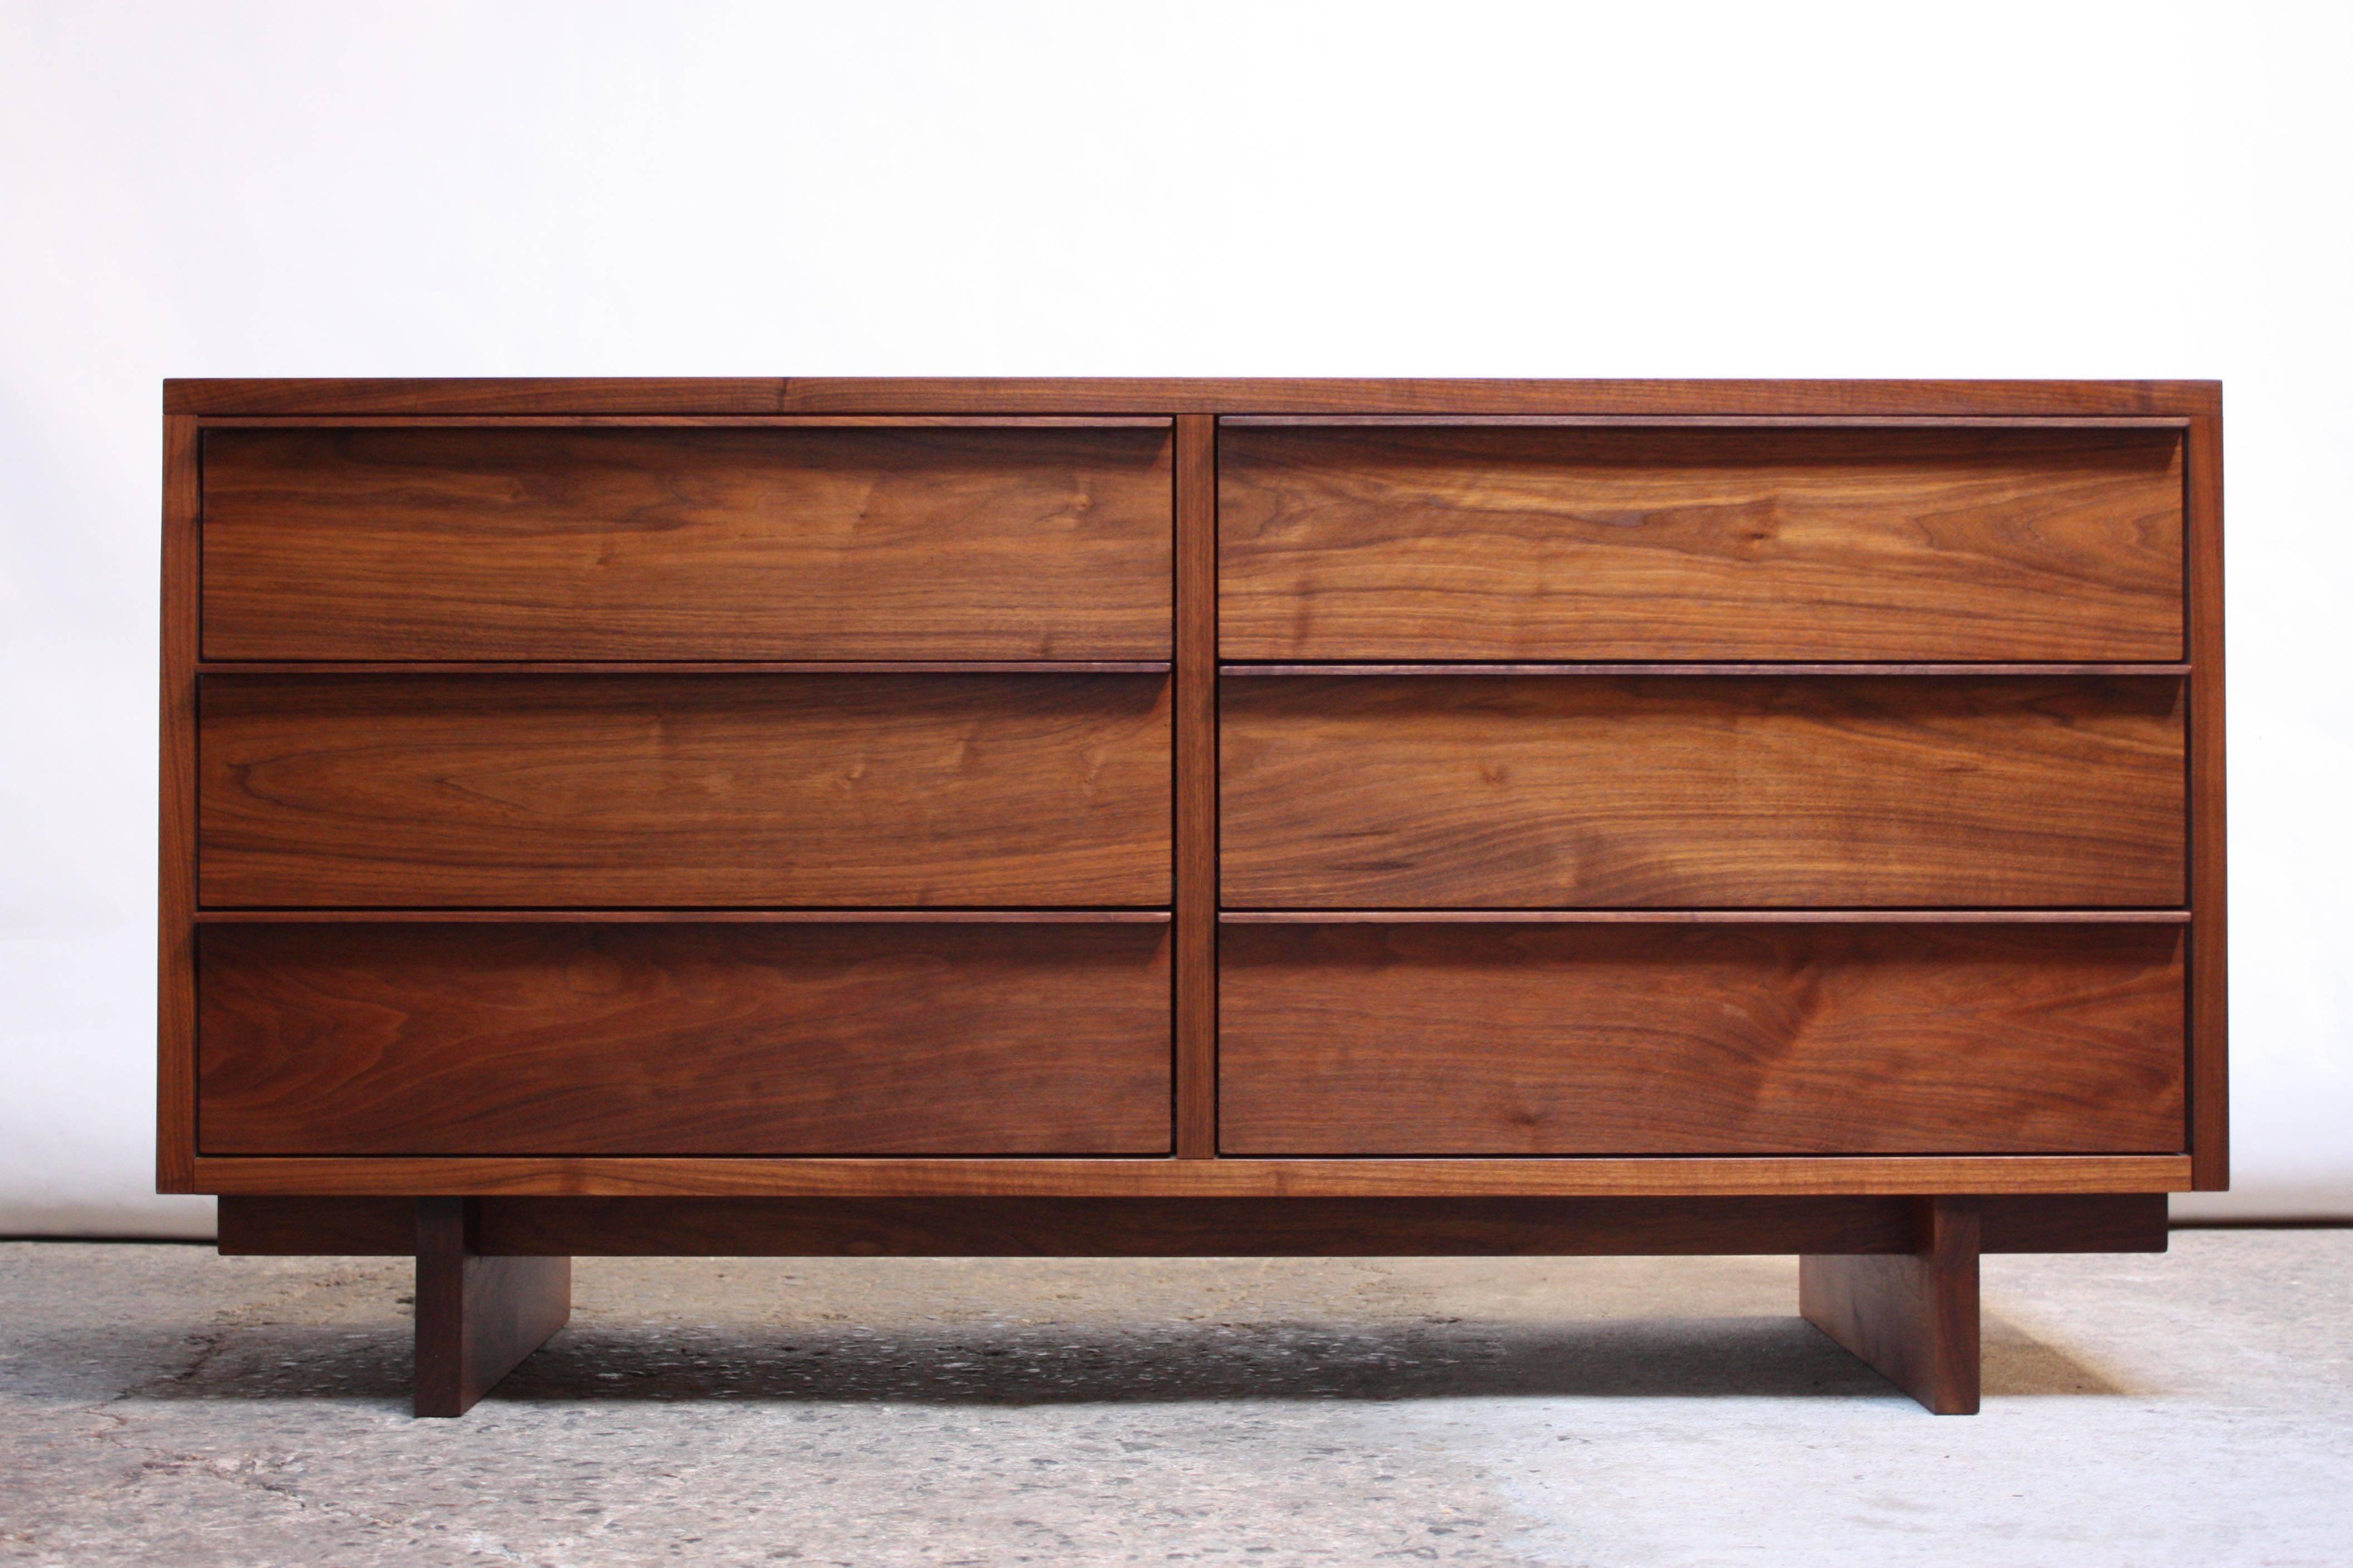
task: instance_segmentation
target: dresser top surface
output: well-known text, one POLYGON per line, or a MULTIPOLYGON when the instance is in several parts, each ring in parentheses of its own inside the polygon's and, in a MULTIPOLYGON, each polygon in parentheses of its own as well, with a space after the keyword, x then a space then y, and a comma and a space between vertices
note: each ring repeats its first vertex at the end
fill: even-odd
POLYGON ((2220 413, 2221 383, 2191 380, 1795 380, 985 377, 586 377, 583 378, 307 378, 170 379, 164 383, 164 413, 219 418, 534 416, 1053 415, 1174 414, 1346 416, 1430 415, 1577 417, 1947 418, 2187 418, 2220 413))

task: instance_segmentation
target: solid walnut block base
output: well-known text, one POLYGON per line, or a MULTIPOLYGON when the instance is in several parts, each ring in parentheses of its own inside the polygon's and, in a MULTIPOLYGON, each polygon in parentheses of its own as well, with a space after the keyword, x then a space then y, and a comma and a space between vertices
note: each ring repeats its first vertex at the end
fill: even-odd
POLYGON ((571 1258, 480 1255, 474 1232, 479 1215, 473 1200, 430 1196, 416 1204, 416 1334, 415 1414, 421 1418, 460 1415, 568 1321, 571 1305, 571 1258))
POLYGON ((2167 1204, 2162 1194, 2090 1196, 1281 1199, 924 1198, 795 1199, 222 1197, 218 1248, 224 1255, 416 1255, 418 1415, 459 1415, 566 1321, 572 1256, 965 1256, 971 1257, 1801 1255, 1800 1312, 1937 1414, 1975 1412, 1978 1394, 1978 1258, 1981 1252, 2158 1252, 2167 1249, 2167 1204))
POLYGON ((1941 1198, 1916 1201, 1916 1245, 1911 1255, 1803 1256, 1800 1264, 1800 1314, 1937 1415, 1976 1414, 1980 1401, 1979 1266, 1981 1223, 1978 1203, 1972 1199, 1941 1198))

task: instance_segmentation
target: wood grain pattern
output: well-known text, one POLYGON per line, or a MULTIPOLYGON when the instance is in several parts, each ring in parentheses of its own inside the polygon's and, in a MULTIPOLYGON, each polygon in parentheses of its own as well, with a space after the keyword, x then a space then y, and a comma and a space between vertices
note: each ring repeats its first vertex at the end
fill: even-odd
POLYGON ((1493 414, 1667 416, 1746 415, 1778 419, 1840 417, 2176 416, 2195 413, 2219 384, 2195 381, 1396 378, 591 377, 587 378, 277 378, 166 380, 166 413, 230 416, 409 415, 459 416, 595 414, 1165 415, 1184 414, 1493 414))
POLYGON ((1176 1152, 1185 1158, 1209 1158, 1216 1153, 1217 763, 1216 424, 1205 416, 1185 416, 1177 423, 1177 534, 1176 724, 1176 1152))
MULTIPOLYGON (((1093 1257, 1699 1256, 1910 1252, 1917 1246, 1916 1199, 1890 1196, 1744 1198, 1303 1198, 1276 1205, 1251 1198, 1116 1199, 488 1199, 481 1204, 483 1245, 524 1255, 1093 1257)), ((2168 1236, 2163 1195, 1995 1196, 1981 1200, 1984 1252, 2165 1252, 2168 1236)))
MULTIPOLYGON (((1703 1256, 1913 1253, 1918 1245, 1917 1200, 1905 1197, 1757 1197, 1702 1198, 1303 1198, 1275 1205, 1254 1199, 483 1199, 483 1245, 522 1255, 1092 1257, 1703 1256)), ((2166 1201, 2161 1195, 1991 1197, 1981 1200, 1984 1252, 2166 1251, 2166 1201)))
POLYGON ((333 1195, 446 1194, 566 1196, 857 1197, 920 1196, 1218 1197, 1655 1196, 1899 1194, 1930 1191, 2058 1194, 2141 1194, 2188 1190, 2190 1164, 2188 1155, 1810 1156, 1365 1159, 1115 1159, 512 1157, 199 1157, 195 1164, 199 1191, 229 1194, 333 1195))
POLYGON ((1228 428, 1220 437, 1220 636, 1226 658, 1261 659, 2178 659, 2182 654, 2182 498, 2179 432, 1925 429, 1788 430, 1336 427, 1228 428))
POLYGON ((1980 1250, 1986 1253, 2143 1252, 2162 1254, 2169 1249, 2169 1205, 2164 1194, 2086 1196, 1984 1196, 1980 1198, 1980 1250))
POLYGON ((1240 1156, 1419 1155, 2089 1153, 2182 1152, 2184 933, 2158 927, 1242 927, 1226 932, 1221 966, 1220 1150, 1240 1156))
POLYGON ((1744 661, 1727 662, 1612 661, 1587 662, 1486 663, 1430 663, 1413 661, 1370 663, 1228 663, 1219 667, 1221 677, 1257 678, 1426 675, 1482 676, 1529 675, 1557 679, 1610 679, 1651 675, 1692 678, 1827 676, 2096 677, 2147 676, 2179 678, 2191 674, 2189 663, 2049 662, 2006 663, 1841 662, 1744 661))
POLYGON ((1909 1250, 1913 1229, 1906 1198, 1744 1198, 1691 1199, 1301 1199, 1279 1204, 1250 1198, 745 1200, 486 1199, 484 1244, 523 1254, 638 1255, 649 1249, 688 1256, 1271 1257, 1704 1255, 1909 1250))
POLYGON ((1965 416, 1907 415, 1612 414, 1433 413, 1409 414, 1351 414, 1225 415, 1219 420, 1225 427, 1374 427, 1380 428, 1518 427, 1642 429, 1777 430, 1794 432, 1819 429, 1865 430, 1920 428, 1985 430, 2031 429, 2092 432, 2109 430, 2186 430, 2192 421, 2189 416, 1978 415, 1965 416))
POLYGON ((1170 886, 1170 737, 1166 678, 1059 676, 548 678, 211 678, 202 683, 202 898, 207 905, 878 905, 1166 904, 1170 886))
POLYGON ((2177 906, 2184 900, 2184 742, 2180 681, 2163 679, 1744 679, 1359 677, 1228 682, 1221 694, 1221 879, 1227 903, 1251 907, 1895 906, 2177 906))
MULTIPOLYGON (((599 378, 550 381, 322 382, 262 381, 167 384, 167 441, 186 453, 187 499, 180 511, 193 523, 197 426, 227 435, 237 420, 277 421, 285 426, 381 423, 392 436, 403 423, 457 421, 516 433, 509 420, 593 425, 620 421, 644 428, 589 433, 640 439, 709 419, 722 436, 740 439, 778 421, 883 419, 928 423, 1039 416, 1093 421, 1133 416, 1155 419, 1266 416, 1345 420, 1546 420, 1658 426, 1683 423, 1693 440, 1831 437, 1845 440, 1917 439, 1890 423, 1908 421, 2009 427, 2022 440, 2057 441, 2071 433, 2097 441, 2162 442, 2169 437, 2141 423, 2153 420, 2185 432, 2189 646, 2166 660, 2134 661, 2138 666, 2195 664, 2165 671, 2186 693, 2180 704, 2188 718, 2191 871, 2188 893, 2198 915, 2189 927, 2194 1089, 2187 1113, 2199 1184, 2214 1187, 2227 1179, 2222 1065, 2222 844, 2221 829, 2220 395, 2214 384, 2191 382, 2103 383, 1514 381, 1067 379, 1063 380, 754 378, 689 381, 599 378)), ((1644 1194, 1679 1197, 1732 1194, 1895 1194, 1925 1193, 2156 1194, 2190 1184, 2193 1161, 2181 1154, 1658 1157, 1369 1159, 1254 1159, 873 1157, 870 1158, 602 1156, 202 1156, 194 1150, 195 1058, 190 1040, 177 1110, 167 1092, 159 1122, 159 1182, 167 1187, 252 1194, 342 1193, 413 1195, 417 1193, 693 1194, 716 1202, 786 1200, 827 1204, 994 1193, 1044 1197, 1149 1197, 1157 1202, 1351 1199, 1373 1205, 1455 1194, 1555 1197, 1644 1194), (175 1167, 168 1134, 176 1115, 188 1141, 175 1167)), ((675 924, 681 916, 765 928, 804 919, 817 911, 760 898, 735 908, 616 909, 608 902, 547 912, 592 928, 608 913, 628 923, 675 924)), ((185 627, 191 646, 178 651, 169 633, 174 577, 169 531, 174 504, 167 463, 165 692, 186 695, 190 720, 183 777, 193 772, 195 599, 194 529, 179 559, 187 569, 185 627)), ((1525 910, 1539 930, 1580 931, 1585 921, 1648 917, 1721 931, 1725 909, 1652 906, 1564 909, 1546 900, 1525 910)), ((2049 802, 2029 797, 2001 831, 2033 855, 2054 851, 2042 868, 2063 868, 2080 847, 2080 816, 2072 801, 2062 800, 2055 836, 2033 845, 2049 802)), ((195 922, 263 914, 267 905, 171 912, 172 734, 166 719, 166 852, 163 978, 170 984, 174 942, 185 953, 195 922)), ((1964 911, 1970 918, 2063 925, 2086 903, 2061 890, 2043 898, 1964 911)), ((1934 788, 1968 791, 1986 768, 1933 744, 1915 750, 1934 788)), ((476 922, 448 927, 460 932, 493 928, 514 912, 493 899, 468 909, 412 911, 476 922)), ((2163 920, 2177 929, 2187 910, 2179 898, 2103 908, 2103 911, 2163 920)), ((453 678, 500 684, 492 666, 512 661, 500 658, 436 660, 453 678)), ((722 664, 664 657, 643 659, 649 676, 681 673, 697 662, 714 672, 722 664)), ((1751 677, 1727 658, 1704 675, 1680 676, 1702 687, 1751 677)), ((164 1087, 172 1083, 173 1030, 167 995, 158 1058, 164 1087)), ((1415 915, 1418 899, 1364 900, 1393 907, 1367 911, 1390 924, 1415 915)), ((284 911, 375 922, 380 917, 345 906, 284 911)), ((511 889, 534 888, 539 879, 526 866, 493 872, 511 889)), ((1351 781, 1341 769, 1314 777, 1310 799, 1351 781)), ((1757 911, 1777 924, 1819 912, 1803 906, 1757 911)), ((1021 914, 1015 901, 992 898, 972 914, 1021 914)), ((2113 751, 2116 738, 2095 716, 2091 751, 2113 751)), ((896 918, 923 911, 895 900, 860 911, 896 918)), ((1109 912, 1167 918, 1172 909, 1145 910, 1122 899, 1109 912)), ((1772 726, 1773 715, 1735 715, 1724 728, 1772 726)), ((1783 816, 1834 837, 1835 822, 1799 814, 1783 816)), ((1875 915, 1857 901, 1831 900, 1841 917, 1875 915)), ((1181 653, 1167 647, 1150 660, 1122 657, 1121 663, 1183 662, 1181 653)), ((1965 687, 1982 679, 1987 670, 1954 668, 1950 678, 1965 687)), ((286 659, 290 673, 315 678, 322 664, 286 659)), ((1906 923, 1937 915, 1933 909, 1887 910, 1906 923)), ((758 661, 786 667, 838 661, 830 650, 820 658, 758 661)), ((2138 841, 2150 823, 2127 824, 2120 837, 2138 841)), ((1561 432, 1521 430, 1515 440, 1553 439, 1561 432)), ((702 795, 723 795, 733 780, 712 779, 702 795)), ((373 839, 361 830, 343 837, 373 853, 373 839)), ((1846 782, 1837 779, 1824 797, 1837 806, 1846 782)), ((604 669, 620 661, 598 658, 568 662, 604 669)), ((318 684, 352 690, 348 677, 338 675, 318 684)), ((1986 1246, 1993 1245, 1996 1211, 1988 1207, 1986 1246)), ((479 825, 490 831, 491 802, 470 801, 485 809, 479 825)), ((1485 912, 1463 907, 1442 911, 1454 919, 1485 912)), ((1637 431, 1602 431, 1611 439, 1638 439, 1637 431)), ((1029 667, 1041 661, 1025 652, 1008 661, 1029 667)), ((1842 654, 1821 663, 1850 667, 1856 660, 1842 654)), ((1713 868, 1683 866, 1676 874, 1695 876, 1713 868)), ((986 430, 965 430, 962 439, 990 439, 986 430)), ((536 905, 542 895, 533 890, 515 901, 536 905)), ((1397 432, 1375 428, 1359 434, 1388 438, 1397 432)), ((925 663, 977 662, 962 655, 925 663)), ((2042 666, 2094 661, 2040 658, 2042 666)), ((382 662, 411 667, 419 661, 405 657, 382 662)), ((192 987, 185 1030, 194 1033, 192 987)), ((1778 668, 1762 679, 1783 679, 1792 672, 1778 668)), ((750 660, 728 668, 733 679, 750 660)), ((2142 1197, 2160 1213, 2163 1199, 2142 1197)), ((1843 667, 1825 678, 1852 677, 1843 667)), ((1983 439, 1983 431, 1950 439, 1983 439)), ((1972 668, 1991 661, 1970 655, 1972 668)), ((2152 876, 2162 880, 2162 855, 2152 876)), ((2054 728, 2073 721, 2054 715, 2054 728)))
POLYGON ((417 1239, 417 1205, 414 1199, 399 1197, 235 1196, 217 1199, 216 1248, 222 1256, 414 1256, 417 1239))
MULTIPOLYGON (((1305 1198, 1273 1204, 1252 1198, 487 1198, 477 1201, 479 1245, 495 1254, 521 1256, 900 1256, 997 1257, 1750 1255, 1911 1252, 1916 1242, 1912 1199, 1893 1196, 1685 1198, 1305 1198)), ((219 1200, 219 1252, 235 1256, 406 1256, 415 1246, 415 1204, 403 1198, 227 1197, 219 1200)), ((1984 1252, 2164 1252, 2168 1243, 2164 1195, 1992 1196, 1982 1201, 1984 1252)))
POLYGON ((475 1241, 476 1205, 463 1198, 428 1197, 416 1203, 416 1247, 414 1413, 419 1417, 455 1417, 463 1415, 510 1372, 565 1326, 571 1310, 571 1267, 569 1258, 480 1256, 475 1241))
POLYGON ((341 675, 656 675, 737 674, 761 675, 1078 674, 1167 674, 1173 666, 1166 660, 259 660, 199 661, 196 674, 336 676, 341 675))
POLYGON ((318 923, 390 923, 462 924, 471 923, 691 924, 875 924, 879 923, 1075 924, 1171 924, 1167 910, 1129 909, 863 909, 732 910, 695 909, 645 910, 382 909, 255 909, 198 910, 193 917, 198 925, 318 923))
POLYGON ((204 640, 210 659, 750 658, 1166 658, 1170 648, 1171 440, 1166 428, 462 428, 214 429, 205 435, 204 640))
POLYGON ((1976 1414, 1980 1404, 1979 1199, 1941 1196, 1917 1199, 1919 1239, 1912 1255, 1893 1257, 1802 1256, 1800 1261, 1800 1314, 1936 1415, 1976 1414))
MULTIPOLYGON (((509 430, 537 428, 717 429, 782 429, 798 431, 827 429, 1092 429, 1150 428, 1166 431, 1174 424, 1170 416, 888 414, 884 415, 702 414, 442 414, 209 416, 199 420, 204 429, 294 429, 492 428, 509 430)), ((2187 418, 2092 421, 2087 423, 2143 426, 2157 423, 2186 429, 2187 418)), ((2085 420, 2032 420, 2033 424, 2082 426, 2085 420)))
POLYGON ((2189 693, 2190 740, 2190 898, 2196 915, 2191 948, 2191 1147, 2198 1190, 2226 1190, 2230 1182, 2228 947, 2221 405, 2217 386, 2201 402, 2188 435, 2189 569, 2196 590, 2190 599, 2189 637, 2196 669, 2189 693))
MULTIPOLYGON (((1802 910, 1601 910, 1581 909, 1461 910, 1365 909, 1223 911, 1218 916, 1220 925, 1446 924, 1529 925, 1818 924, 1833 923, 1883 925, 1905 923, 2033 925, 2045 924, 2123 923, 2188 926, 2193 918, 2188 910, 2052 910, 2048 909, 1909 910, 1816 908, 1802 910)), ((246 918, 229 913, 206 913, 199 921, 246 918)))
POLYGON ((194 672, 198 633, 200 448, 196 420, 173 415, 164 420, 162 492, 161 669, 159 758, 156 1177, 159 1193, 194 1192, 195 1148, 195 993, 193 914, 196 899, 197 818, 197 680, 194 672))
POLYGON ((408 926, 208 927, 201 949, 202 1129, 208 1154, 965 1154, 1166 1153, 1171 1145, 1167 932, 1134 926, 408 926))

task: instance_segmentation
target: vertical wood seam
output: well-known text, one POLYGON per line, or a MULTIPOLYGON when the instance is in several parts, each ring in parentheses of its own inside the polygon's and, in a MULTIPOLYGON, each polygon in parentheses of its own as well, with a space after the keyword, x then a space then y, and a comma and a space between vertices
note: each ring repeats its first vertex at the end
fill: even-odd
POLYGON ((1213 416, 1187 415, 1176 416, 1176 627, 1174 655, 1176 876, 1174 918, 1175 1152, 1180 1159, 1213 1158, 1216 1149, 1217 733, 1216 698, 1216 428, 1213 416))

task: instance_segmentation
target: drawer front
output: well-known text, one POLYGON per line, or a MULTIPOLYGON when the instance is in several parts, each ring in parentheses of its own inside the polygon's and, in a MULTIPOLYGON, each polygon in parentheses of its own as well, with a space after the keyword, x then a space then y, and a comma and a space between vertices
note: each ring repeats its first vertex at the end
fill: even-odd
POLYGON ((1221 690, 1221 885, 1226 902, 1246 908, 2179 906, 2184 898, 2186 786, 2181 681, 2169 678, 1686 678, 1358 676, 1228 678, 1221 690))
POLYGON ((1219 431, 1219 642, 1229 659, 1480 660, 1623 659, 2172 661, 2184 657, 2181 439, 2176 430, 1804 430, 1228 426, 1219 431))
POLYGON ((206 434, 203 462, 202 646, 209 659, 1166 659, 1171 644, 1171 431, 1147 426, 217 429, 206 434))
POLYGON ((1158 925, 327 925, 213 926, 201 932, 199 981, 200 1145, 211 1154, 1150 1154, 1171 1147, 1167 929, 1158 925))
POLYGON ((1166 677, 1154 676, 736 676, 204 677, 200 691, 198 894, 207 906, 430 906, 434 907, 1161 905, 1171 897, 1170 734, 1166 677))
POLYGON ((1229 926, 1220 933, 1219 1104, 1221 1152, 1246 1155, 1864 1154, 2161 1152, 2184 1149, 2184 932, 2175 926, 1229 926))

